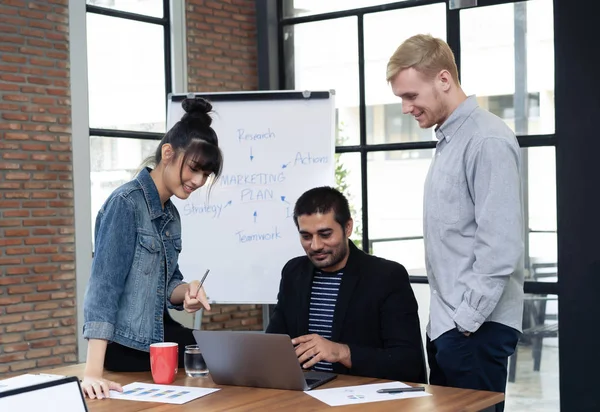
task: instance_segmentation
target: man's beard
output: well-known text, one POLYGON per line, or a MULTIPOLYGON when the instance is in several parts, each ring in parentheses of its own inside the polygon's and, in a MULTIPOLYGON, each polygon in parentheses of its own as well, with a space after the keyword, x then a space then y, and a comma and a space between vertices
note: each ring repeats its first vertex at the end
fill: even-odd
POLYGON ((425 128, 429 128, 434 126, 439 127, 447 120, 448 114, 447 105, 442 99, 439 92, 435 88, 433 92, 435 100, 439 103, 436 109, 432 114, 434 118, 430 120, 433 123, 425 128))
POLYGON ((331 252, 331 253, 326 260, 320 261, 314 260, 311 255, 310 259, 315 267, 319 269, 326 269, 337 265, 346 257, 348 250, 347 244, 341 246, 336 250, 331 252))

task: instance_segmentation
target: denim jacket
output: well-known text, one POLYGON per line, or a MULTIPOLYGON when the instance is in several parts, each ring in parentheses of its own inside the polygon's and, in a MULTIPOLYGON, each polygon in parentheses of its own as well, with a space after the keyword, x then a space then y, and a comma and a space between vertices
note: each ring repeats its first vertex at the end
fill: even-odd
POLYGON ((149 169, 144 169, 135 179, 121 186, 110 195, 98 213, 95 226, 95 251, 90 278, 85 294, 83 336, 87 339, 101 339, 115 342, 135 349, 148 351, 151 343, 163 341, 164 330, 163 319, 165 307, 181 310, 183 306, 173 306, 169 299, 175 288, 184 282, 177 261, 182 247, 180 215, 171 201, 167 201, 163 209, 157 189, 149 173, 149 169))

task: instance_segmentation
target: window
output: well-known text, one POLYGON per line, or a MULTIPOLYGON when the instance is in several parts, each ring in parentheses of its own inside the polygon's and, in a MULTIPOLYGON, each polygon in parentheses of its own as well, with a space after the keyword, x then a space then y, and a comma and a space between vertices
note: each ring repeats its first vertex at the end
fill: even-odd
POLYGON ((349 198, 358 228, 352 237, 364 249, 382 257, 401 262, 409 271, 419 303, 423 329, 428 315, 429 288, 426 284, 422 226, 423 186, 436 142, 433 130, 422 130, 411 117, 403 114, 400 100, 393 95, 385 79, 385 70, 389 57, 403 40, 417 33, 428 33, 446 40, 452 49, 460 51, 456 56, 463 89, 469 95, 476 95, 480 106, 502 118, 516 133, 522 148, 526 227, 527 311, 523 327, 541 326, 531 320, 532 313, 548 325, 544 349, 538 357, 539 350, 524 339, 518 350, 519 361, 512 362, 519 369, 508 385, 507 410, 529 410, 529 403, 543 404, 544 411, 557 410, 558 378, 556 295, 538 292, 550 282, 557 286, 556 253, 557 249, 554 135, 554 53, 553 2, 549 0, 510 1, 480 1, 476 8, 449 10, 449 1, 442 0, 425 5, 421 2, 360 0, 342 1, 280 0, 279 31, 283 36, 282 84, 289 89, 335 89, 338 127, 337 144, 338 184, 349 198), (545 389, 537 394, 527 394, 527 387, 538 384, 545 389), (541 360, 541 370, 533 370, 532 362, 538 365, 541 360))
POLYGON ((392 3, 398 0, 329 0, 325 1, 319 0, 293 0, 284 2, 284 16, 289 17, 302 16, 321 13, 332 12, 357 8, 361 7, 376 6, 387 3, 392 3))
MULTIPOLYGON (((501 118, 514 129, 515 113, 515 104, 513 95, 499 95, 495 96, 488 96, 478 97, 478 104, 482 107, 501 118)), ((528 93, 526 103, 526 116, 531 124, 540 118, 540 92, 528 93)))
POLYGON ((526 1, 460 10, 460 21, 461 79, 463 87, 468 94, 474 94, 481 98, 489 99, 490 109, 511 108, 512 110, 495 112, 520 136, 548 134, 554 133, 554 48, 553 11, 552 2, 548 0, 532 0, 526 1))
POLYGON ((87 0, 87 43, 90 133, 92 215, 92 231, 98 210, 113 190, 133 178, 145 159, 155 152, 157 141, 166 132, 166 97, 171 91, 169 0, 87 0))
MULTIPOLYGON (((383 105, 383 115, 385 123, 384 133, 385 133, 385 143, 400 143, 424 141, 430 141, 433 137, 432 130, 428 129, 421 129, 411 116, 402 113, 402 103, 394 103, 383 105)), ((431 158, 432 152, 427 150, 404 150, 400 151, 386 152, 388 160, 399 159, 431 158)))
POLYGON ((93 5, 116 10, 160 18, 164 16, 164 0, 88 0, 87 5, 93 5))

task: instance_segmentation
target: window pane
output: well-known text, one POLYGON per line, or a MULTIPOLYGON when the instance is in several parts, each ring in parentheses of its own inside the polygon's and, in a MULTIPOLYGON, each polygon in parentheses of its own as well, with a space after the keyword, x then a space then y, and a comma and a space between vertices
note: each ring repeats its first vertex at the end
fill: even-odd
POLYGON ((284 17, 293 17, 302 16, 353 9, 357 8, 373 6, 401 1, 411 1, 409 0, 329 0, 325 1, 321 0, 283 0, 284 4, 284 17))
POLYGON ((163 17, 163 2, 168 0, 87 0, 87 4, 129 12, 155 17, 163 17))
POLYGON ((558 310, 557 295, 541 295, 525 294, 523 332, 515 353, 509 360, 509 376, 506 394, 506 411, 512 411, 551 412, 560 410, 559 393, 558 310))
POLYGON ((340 145, 355 145, 359 143, 359 120, 358 49, 357 21, 355 17, 308 23, 284 27, 284 39, 287 89, 304 90, 335 90, 335 98, 338 133, 337 139, 340 145))
POLYGON ((527 166, 529 185, 528 183, 529 219, 529 228, 533 230, 552 230, 556 231, 557 226, 556 207, 556 170, 555 147, 532 147, 521 150, 524 162, 527 166))
POLYGON ((523 162, 528 174, 527 185, 528 217, 527 215, 528 240, 526 244, 531 263, 540 262, 557 262, 557 224, 555 151, 555 147, 533 147, 522 150, 523 162))
MULTIPOLYGON (((399 262, 405 267, 411 276, 426 276, 424 253, 424 242, 421 234, 420 236, 407 237, 370 238, 372 253, 376 256, 399 262)), ((369 204, 370 209, 373 206, 369 204)))
POLYGON ((342 192, 347 198, 349 202, 351 215, 354 222, 354 229, 351 238, 358 247, 362 249, 362 195, 361 178, 360 153, 344 153, 342 154, 336 154, 336 168, 335 172, 336 184, 336 188, 342 192))
MULTIPOLYGON (((545 412, 560 411, 559 386, 558 351, 558 301, 556 295, 540 295, 526 294, 523 309, 523 332, 515 354, 508 359, 508 382, 506 388, 506 411, 545 412)), ((425 330, 429 317, 430 285, 412 284, 412 288, 419 306, 419 318, 421 322, 421 334, 425 345, 425 330)))
MULTIPOLYGON (((399 45, 408 38, 417 33, 429 33, 444 40, 446 36, 446 12, 444 3, 365 15, 364 25, 365 29, 365 74, 367 113, 367 143, 371 144, 412 142, 417 141, 429 141, 434 139, 434 129, 421 129, 412 116, 402 114, 402 108, 401 99, 395 96, 386 80, 386 74, 387 62, 399 45)), ((386 153, 386 159, 407 159, 422 156, 429 158, 431 151, 395 151, 386 153)))
MULTIPOLYGON (((552 412, 560 410, 559 395, 558 319, 557 321, 558 303, 556 295, 541 295, 525 294, 523 333, 517 347, 516 354, 509 358, 509 376, 506 393, 506 411, 552 412)), ((412 288, 418 303, 422 337, 425 345, 426 327, 429 317, 430 291, 429 285, 423 284, 411 284, 412 288)))
MULTIPOLYGON (((369 207, 369 237, 373 254, 403 263, 412 275, 424 275, 424 256, 422 235, 422 209, 423 187, 433 150, 420 150, 418 151, 398 151, 392 158, 391 153, 381 152, 372 153, 374 159, 368 163, 369 207), (403 160, 389 160, 401 158, 401 154, 406 152, 421 152, 419 156, 407 157, 403 160), (388 176, 396 176, 393 189, 391 191, 388 176)), ((522 156, 524 168, 524 190, 526 197, 528 212, 525 217, 525 225, 528 233, 526 245, 526 264, 531 274, 532 266, 557 262, 555 158, 555 147, 535 147, 522 149, 522 156)), ((527 280, 556 282, 555 278, 547 277, 527 280)))
MULTIPOLYGON (((514 366, 515 375, 509 374, 506 406, 507 410, 532 410, 549 411, 559 411, 558 328, 557 324, 558 302, 556 296, 526 294, 524 307, 523 328, 524 332, 520 340, 516 356, 508 364, 514 366)), ((557 241, 555 147, 532 147, 522 149, 523 168, 525 176, 524 183, 527 205, 526 226, 528 233, 526 240, 526 280, 534 282, 557 282, 557 241)))
POLYGON ((433 150, 429 149, 415 151, 419 155, 402 159, 402 151, 394 152, 395 156, 385 152, 373 152, 373 160, 368 162, 369 239, 374 254, 403 264, 411 275, 425 275, 422 217, 423 209, 423 188, 433 150))
POLYGON ((467 94, 476 94, 480 105, 501 117, 518 135, 537 134, 551 134, 555 131, 554 110, 554 50, 553 9, 551 0, 533 0, 529 1, 461 10, 461 77, 463 88, 467 94))
MULTIPOLYGON (((552 412, 560 410, 559 387, 558 322, 557 318, 558 310, 558 301, 556 295, 541 295, 525 294, 523 333, 517 347, 516 354, 509 358, 509 377, 507 385, 505 410, 509 411, 552 412)), ((422 337, 425 345, 425 331, 429 316, 430 292, 429 284, 411 284, 418 303, 422 337)))
POLYGON ((94 14, 87 12, 87 32, 90 123, 90 128, 100 128, 141 131, 165 132, 166 112, 166 100, 164 62, 163 26, 94 14))
POLYGON ((109 195, 121 185, 133 179, 141 167, 144 160, 155 152, 159 142, 155 140, 145 140, 139 139, 117 138, 90 136, 91 171, 91 193, 92 215, 92 231, 93 231, 97 213, 109 195))

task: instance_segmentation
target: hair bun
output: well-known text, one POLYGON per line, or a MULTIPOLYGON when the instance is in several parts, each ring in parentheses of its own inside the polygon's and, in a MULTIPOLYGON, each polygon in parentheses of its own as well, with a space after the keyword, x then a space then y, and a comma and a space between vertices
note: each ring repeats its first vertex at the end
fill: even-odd
POLYGON ((201 121, 208 126, 210 126, 212 122, 212 118, 209 114, 212 110, 212 106, 209 101, 201 97, 196 97, 194 98, 185 98, 182 102, 182 107, 186 113, 182 119, 197 119, 201 121))
POLYGON ((199 97, 194 98, 187 98, 182 101, 182 106, 184 110, 188 113, 200 112, 201 113, 208 113, 212 110, 212 106, 206 99, 199 97))

